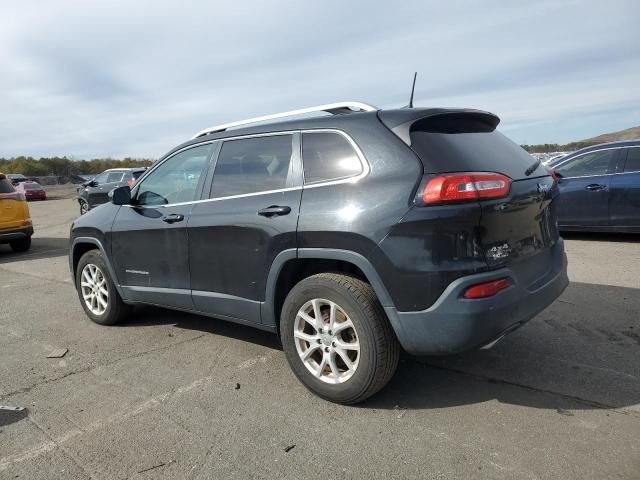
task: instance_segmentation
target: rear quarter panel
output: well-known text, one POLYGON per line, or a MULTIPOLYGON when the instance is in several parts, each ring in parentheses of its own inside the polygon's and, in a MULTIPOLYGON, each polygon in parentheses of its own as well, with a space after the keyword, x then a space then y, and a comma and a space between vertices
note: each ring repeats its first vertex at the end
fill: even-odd
POLYGON ((377 120, 375 116, 366 121, 345 122, 343 130, 355 141, 370 165, 370 173, 355 183, 305 187, 302 196, 298 226, 298 248, 327 248, 353 251, 366 257, 389 232, 408 210, 413 195, 422 174, 422 165, 409 148, 377 120))

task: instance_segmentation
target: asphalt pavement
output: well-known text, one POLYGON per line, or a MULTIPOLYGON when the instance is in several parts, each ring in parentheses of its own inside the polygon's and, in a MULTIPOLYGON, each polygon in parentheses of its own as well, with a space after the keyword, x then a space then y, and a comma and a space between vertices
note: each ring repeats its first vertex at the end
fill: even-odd
POLYGON ((68 228, 78 213, 77 203, 68 198, 30 204, 36 231, 31 252, 16 255, 5 245, 0 245, 0 405, 25 407, 19 413, 0 409, 0 479, 86 479, 331 478, 634 479, 640 479, 640 236, 571 234, 566 237, 571 283, 561 298, 525 326, 491 349, 449 358, 415 358, 405 355, 393 380, 383 391, 362 405, 347 407, 324 402, 304 389, 289 369, 275 335, 212 319, 153 308, 137 308, 129 323, 103 328, 86 319, 71 283, 67 260, 68 228), (55 349, 69 349, 62 358, 47 358, 55 349))

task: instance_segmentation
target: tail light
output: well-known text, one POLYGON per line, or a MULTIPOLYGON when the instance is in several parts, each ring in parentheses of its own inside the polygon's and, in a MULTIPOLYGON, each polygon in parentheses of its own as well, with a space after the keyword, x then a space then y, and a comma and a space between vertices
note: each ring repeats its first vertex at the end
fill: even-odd
POLYGON ((469 201, 483 199, 492 199, 501 198, 507 196, 510 189, 511 179, 504 175, 496 173, 484 172, 471 172, 469 173, 459 173, 437 176, 430 179, 427 183, 419 199, 424 204, 437 204, 441 203, 469 201))
POLYGON ((477 299, 490 297, 509 287, 512 284, 508 278, 501 278, 493 281, 477 284, 470 287, 465 291, 464 296, 465 299, 477 299))

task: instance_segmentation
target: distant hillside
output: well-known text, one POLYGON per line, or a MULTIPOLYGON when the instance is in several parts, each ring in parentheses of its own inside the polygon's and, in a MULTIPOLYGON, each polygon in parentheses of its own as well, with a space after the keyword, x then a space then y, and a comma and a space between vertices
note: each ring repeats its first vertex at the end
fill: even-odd
POLYGON ((584 140, 577 143, 582 143, 597 144, 618 141, 640 139, 640 126, 630 128, 616 132, 603 134, 595 137, 584 140))
POLYGON ((640 126, 637 126, 616 132, 608 133, 587 139, 569 143, 564 145, 554 144, 522 145, 524 149, 531 153, 544 153, 566 151, 574 151, 589 146, 610 142, 627 140, 640 139, 640 126))

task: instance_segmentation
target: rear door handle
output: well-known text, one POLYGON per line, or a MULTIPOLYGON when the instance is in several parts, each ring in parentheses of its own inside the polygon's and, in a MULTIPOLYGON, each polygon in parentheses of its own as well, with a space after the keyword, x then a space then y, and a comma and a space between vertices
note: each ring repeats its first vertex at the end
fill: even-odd
POLYGON ((597 191, 604 190, 606 189, 606 185, 596 184, 589 184, 584 188, 590 191, 597 191))
POLYGON ((291 213, 291 208, 288 206, 281 206, 273 205, 266 208, 262 209, 258 211, 258 215, 269 217, 284 215, 291 213))
POLYGON ((170 214, 164 217, 161 219, 165 222, 170 224, 183 221, 184 217, 184 215, 180 214, 170 214))

